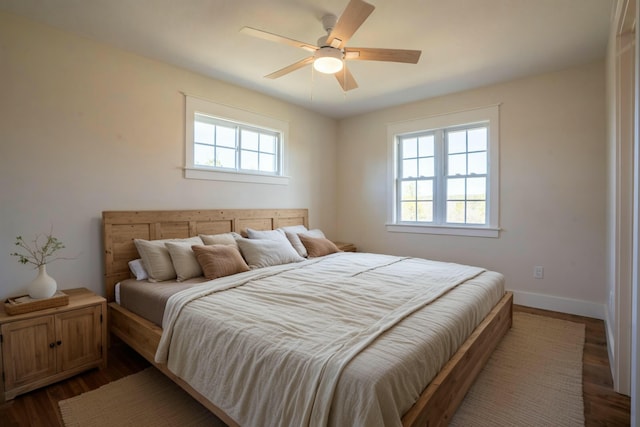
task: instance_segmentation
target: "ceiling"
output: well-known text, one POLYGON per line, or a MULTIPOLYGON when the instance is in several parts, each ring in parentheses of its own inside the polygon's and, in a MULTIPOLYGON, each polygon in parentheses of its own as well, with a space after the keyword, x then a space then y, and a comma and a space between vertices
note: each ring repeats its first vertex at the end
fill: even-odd
POLYGON ((373 61, 350 61, 348 65, 360 88, 344 93, 333 76, 316 73, 308 66, 275 80, 262 77, 310 55, 308 51, 248 36, 238 31, 245 25, 313 44, 325 33, 321 23, 322 15, 330 13, 340 16, 349 0, 0 0, 0 9, 136 53, 195 71, 202 74, 279 98, 332 117, 339 118, 408 102, 550 71, 558 70, 604 58, 614 0, 366 0, 376 7, 346 46, 412 49, 423 51, 418 64, 389 63, 373 61))

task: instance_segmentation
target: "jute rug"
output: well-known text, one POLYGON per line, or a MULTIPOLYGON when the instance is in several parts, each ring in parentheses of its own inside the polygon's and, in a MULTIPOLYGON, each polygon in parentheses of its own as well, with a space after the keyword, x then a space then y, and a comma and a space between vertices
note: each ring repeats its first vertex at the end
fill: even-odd
MULTIPOLYGON (((472 387, 452 421, 452 426, 584 426, 582 391, 582 359, 585 325, 521 313, 514 313, 514 324, 498 347, 472 387)), ((61 413, 66 427, 157 426, 223 426, 225 425, 156 369, 149 368, 141 372, 72 398, 59 402, 61 413)))
POLYGON ((584 426, 584 407, 582 393, 582 360, 585 332, 583 324, 516 312, 512 328, 500 343, 483 369, 453 418, 451 426, 493 427, 498 426, 584 426))

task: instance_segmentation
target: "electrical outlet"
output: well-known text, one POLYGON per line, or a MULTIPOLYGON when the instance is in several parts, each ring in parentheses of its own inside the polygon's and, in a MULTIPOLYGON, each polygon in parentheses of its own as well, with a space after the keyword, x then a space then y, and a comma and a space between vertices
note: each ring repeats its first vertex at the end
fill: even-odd
POLYGON ((533 275, 535 279, 543 279, 544 275, 544 268, 541 266, 535 266, 534 269, 534 273, 533 275))

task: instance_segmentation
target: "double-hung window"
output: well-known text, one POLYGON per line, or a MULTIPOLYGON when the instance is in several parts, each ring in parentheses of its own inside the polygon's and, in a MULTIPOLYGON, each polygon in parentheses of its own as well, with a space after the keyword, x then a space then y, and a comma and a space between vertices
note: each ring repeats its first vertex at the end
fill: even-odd
POLYGON ((498 237, 498 106, 390 125, 388 129, 393 152, 390 156, 392 175, 392 185, 388 227, 389 231, 498 237))
POLYGON ((288 128, 287 123, 253 113, 187 96, 186 103, 186 157, 185 176, 189 178, 281 184, 287 184, 287 179, 284 175, 284 142, 288 128))

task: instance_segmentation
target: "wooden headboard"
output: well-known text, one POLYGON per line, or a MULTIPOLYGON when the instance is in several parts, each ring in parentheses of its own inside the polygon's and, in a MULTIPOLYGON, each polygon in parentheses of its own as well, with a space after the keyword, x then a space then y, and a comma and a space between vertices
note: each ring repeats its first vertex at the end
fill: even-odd
POLYGON ((181 210, 159 211, 106 211, 102 213, 105 274, 104 272, 106 297, 109 302, 115 300, 115 284, 120 281, 132 277, 127 263, 140 257, 133 242, 134 238, 149 240, 192 237, 201 234, 216 234, 230 232, 242 233, 248 228, 259 230, 270 230, 285 226, 298 225, 308 226, 308 209, 235 209, 233 210, 181 210))

